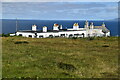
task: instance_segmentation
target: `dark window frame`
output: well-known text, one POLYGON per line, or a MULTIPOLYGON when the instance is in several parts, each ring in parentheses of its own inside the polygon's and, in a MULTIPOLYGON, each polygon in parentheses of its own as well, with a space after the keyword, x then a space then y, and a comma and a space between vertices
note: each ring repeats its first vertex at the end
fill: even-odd
POLYGON ((32 37, 32 35, 29 35, 29 37, 32 37))
POLYGON ((19 36, 22 36, 22 34, 19 34, 19 36))
POLYGON ((43 35, 39 35, 39 38, 43 38, 43 35))
POLYGON ((50 39, 51 38, 55 37, 53 35, 49 35, 50 39))
POLYGON ((65 36, 65 34, 60 34, 60 36, 65 36))

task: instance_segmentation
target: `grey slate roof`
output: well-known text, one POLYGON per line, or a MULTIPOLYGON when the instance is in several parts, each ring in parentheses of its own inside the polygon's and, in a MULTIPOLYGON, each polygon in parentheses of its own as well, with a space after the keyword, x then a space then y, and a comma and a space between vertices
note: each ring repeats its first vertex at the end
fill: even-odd
POLYGON ((109 30, 104 26, 94 26, 94 29, 103 29, 101 30, 105 33, 109 32, 109 30))
POLYGON ((71 30, 64 29, 60 30, 47 30, 47 32, 43 32, 42 30, 37 31, 27 30, 20 30, 16 32, 23 32, 28 33, 26 32, 33 33, 44 33, 51 32, 55 32, 53 33, 57 32, 70 31, 86 31, 84 30, 71 30))

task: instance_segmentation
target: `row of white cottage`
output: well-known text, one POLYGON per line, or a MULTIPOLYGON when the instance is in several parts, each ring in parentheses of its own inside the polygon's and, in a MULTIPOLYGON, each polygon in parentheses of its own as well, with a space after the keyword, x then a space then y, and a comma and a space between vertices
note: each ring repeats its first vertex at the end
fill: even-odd
MULTIPOLYGON (((65 29, 62 28, 62 25, 54 24, 53 29, 54 30, 48 30, 46 26, 45 25, 41 31, 39 30, 38 32, 37 27, 38 26, 34 25, 32 26, 32 30, 24 30, 20 31, 20 30, 15 33, 16 36, 30 37, 35 38, 40 38, 55 37, 91 37, 96 36, 94 37, 100 36, 98 37, 107 36, 105 37, 110 36, 110 31, 106 28, 104 23, 103 22, 102 26, 94 26, 92 22, 89 26, 89 22, 87 21, 86 20, 84 28, 79 28, 79 24, 78 23, 74 23, 73 28, 65 29)), ((11 35, 12 37, 12 34, 11 35)))

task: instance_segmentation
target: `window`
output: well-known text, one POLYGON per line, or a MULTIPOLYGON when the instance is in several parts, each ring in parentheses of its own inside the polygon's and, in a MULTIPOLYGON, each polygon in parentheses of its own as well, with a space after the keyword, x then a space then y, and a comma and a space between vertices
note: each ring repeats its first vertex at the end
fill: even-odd
POLYGON ((19 34, 19 36, 22 36, 22 34, 19 34))
POLYGON ((62 37, 66 36, 64 35, 66 34, 61 34, 62 37))
POLYGON ((58 37, 60 36, 56 36, 54 37, 58 37))
POLYGON ((84 33, 81 34, 84 35, 84 33))
POLYGON ((69 37, 73 37, 72 33, 71 35, 70 33, 69 37))
POLYGON ((37 33, 35 32, 36 37, 37 35, 37 33))
POLYGON ((74 36, 79 36, 79 34, 74 34, 74 36))
POLYGON ((43 38, 43 35, 40 35, 39 38, 43 38))
POLYGON ((32 37, 32 35, 29 35, 29 37, 32 37))
MULTIPOLYGON (((86 34, 82 33, 84 39, 85 36, 85 35, 86 34)), ((88 34, 88 36, 89 36, 89 35, 88 34)))
POLYGON ((50 38, 53 38, 53 35, 49 35, 50 38))

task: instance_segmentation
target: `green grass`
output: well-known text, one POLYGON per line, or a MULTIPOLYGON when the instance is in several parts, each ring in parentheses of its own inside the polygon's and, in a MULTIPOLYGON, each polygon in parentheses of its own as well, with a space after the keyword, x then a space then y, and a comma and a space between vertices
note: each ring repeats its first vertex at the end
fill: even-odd
POLYGON ((4 37, 2 38, 3 50, 2 56, 3 71, 2 76, 3 74, 3 78, 8 77, 8 78, 17 77, 32 77, 32 78, 36 77, 45 78, 116 78, 118 75, 118 53, 119 49, 118 48, 118 38, 116 37, 108 37, 96 38, 91 40, 86 38, 75 39, 59 38, 51 38, 39 39, 33 38, 13 37, 4 37))

